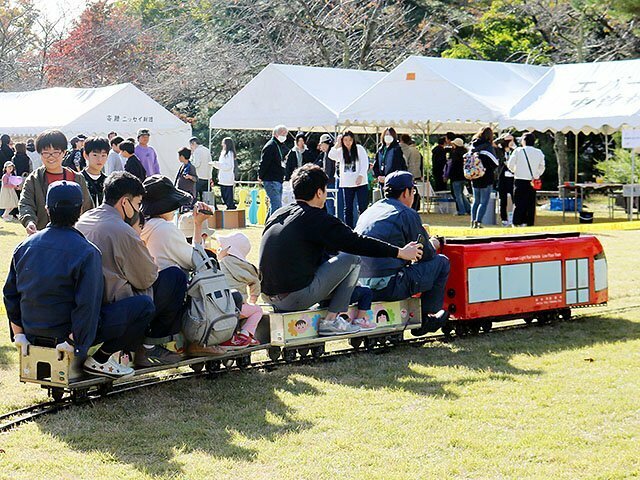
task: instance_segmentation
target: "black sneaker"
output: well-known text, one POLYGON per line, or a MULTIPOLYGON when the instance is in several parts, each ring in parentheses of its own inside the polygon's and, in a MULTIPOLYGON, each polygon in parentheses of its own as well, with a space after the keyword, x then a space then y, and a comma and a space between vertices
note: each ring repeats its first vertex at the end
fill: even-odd
POLYGON ((182 360, 182 357, 178 353, 170 351, 161 345, 155 345, 153 348, 149 349, 143 346, 138 349, 135 356, 135 366, 139 368, 153 367, 157 366, 174 364, 182 360))
POLYGON ((445 310, 441 310, 437 312, 432 314, 428 314, 425 318, 422 319, 422 326, 416 329, 412 329, 411 332, 414 336, 421 336, 427 333, 436 331, 440 328, 446 323, 450 316, 449 312, 445 310))

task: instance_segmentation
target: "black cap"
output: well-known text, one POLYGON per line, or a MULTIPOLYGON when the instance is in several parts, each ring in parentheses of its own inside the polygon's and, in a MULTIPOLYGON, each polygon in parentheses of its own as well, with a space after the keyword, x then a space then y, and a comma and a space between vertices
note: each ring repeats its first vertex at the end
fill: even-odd
POLYGON ((168 177, 158 174, 147 177, 143 183, 145 191, 142 202, 141 209, 144 215, 149 216, 159 215, 176 210, 182 206, 189 205, 193 202, 193 197, 188 193, 176 188, 168 177))

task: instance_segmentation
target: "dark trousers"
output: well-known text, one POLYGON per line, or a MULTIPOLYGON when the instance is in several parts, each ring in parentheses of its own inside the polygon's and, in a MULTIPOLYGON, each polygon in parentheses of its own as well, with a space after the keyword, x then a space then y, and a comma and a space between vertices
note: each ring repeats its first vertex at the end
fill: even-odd
POLYGON ((228 210, 236 210, 236 205, 234 201, 234 186, 220 185, 221 192, 222 198, 228 210))
POLYGON ((340 189, 344 196, 344 216, 345 222, 349 227, 354 228, 355 224, 354 217, 354 202, 357 201, 357 207, 360 214, 368 207, 368 186, 367 184, 356 187, 342 188, 340 189))
POLYGON ((508 201, 508 196, 511 195, 513 201, 514 189, 514 178, 505 176, 500 179, 498 186, 499 197, 500 203, 500 210, 501 220, 505 222, 508 221, 508 213, 507 209, 508 201))
POLYGON ((414 263, 403 268, 393 277, 385 289, 373 290, 373 301, 395 301, 404 299, 421 292, 421 314, 424 319, 428 314, 437 312, 442 308, 444 301, 445 288, 450 269, 449 259, 443 255, 436 255, 431 260, 414 263))
POLYGON ((528 226, 533 226, 535 219, 536 197, 536 192, 531 185, 530 180, 522 180, 516 179, 514 183, 514 205, 513 224, 517 226, 525 224, 528 226))
POLYGON ((96 335, 96 343, 104 342, 101 348, 105 353, 112 353, 120 350, 133 351, 142 343, 147 329, 154 315, 155 309, 152 299, 146 295, 135 295, 110 304, 103 305, 96 335))
POLYGON ((201 201, 203 200, 203 196, 202 193, 208 191, 209 187, 209 180, 205 179, 198 179, 196 183, 196 196, 195 198, 201 201))
POLYGON ((147 331, 146 336, 151 339, 161 339, 176 334, 181 330, 182 318, 185 306, 185 298, 187 287, 187 276, 179 267, 173 266, 160 271, 157 279, 153 285, 153 289, 155 309, 155 314, 147 331))

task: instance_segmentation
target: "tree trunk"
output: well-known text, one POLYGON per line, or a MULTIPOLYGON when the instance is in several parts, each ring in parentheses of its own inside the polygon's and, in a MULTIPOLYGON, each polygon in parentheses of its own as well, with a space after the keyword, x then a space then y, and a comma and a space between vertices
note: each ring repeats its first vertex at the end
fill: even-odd
POLYGON ((554 135, 554 150, 557 158, 558 178, 559 185, 570 180, 570 168, 567 150, 567 144, 566 135, 561 132, 556 132, 554 135))

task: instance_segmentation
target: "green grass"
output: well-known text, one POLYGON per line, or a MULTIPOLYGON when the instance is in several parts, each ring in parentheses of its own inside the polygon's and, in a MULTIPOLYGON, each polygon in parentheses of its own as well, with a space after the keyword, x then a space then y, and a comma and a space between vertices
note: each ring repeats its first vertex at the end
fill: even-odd
MULTIPOLYGON (((109 399, 43 418, 0 436, 0 478, 178 478, 327 479, 484 478, 623 479, 640 477, 640 308, 632 308, 638 301, 640 231, 599 234, 609 261, 610 307, 575 311, 583 318, 546 327, 498 332, 447 344, 436 342, 420 347, 401 347, 384 354, 365 354, 313 365, 282 367, 275 371, 232 374, 213 380, 194 379, 109 399)), ((36 387, 17 382, 17 355, 7 341, 5 316, 0 322, 0 413, 45 399, 45 393, 36 387)), ((20 226, 0 224, 0 276, 6 275, 11 250, 23 235, 20 226)), ((245 229, 254 246, 251 257, 255 262, 260 228, 245 229)))

